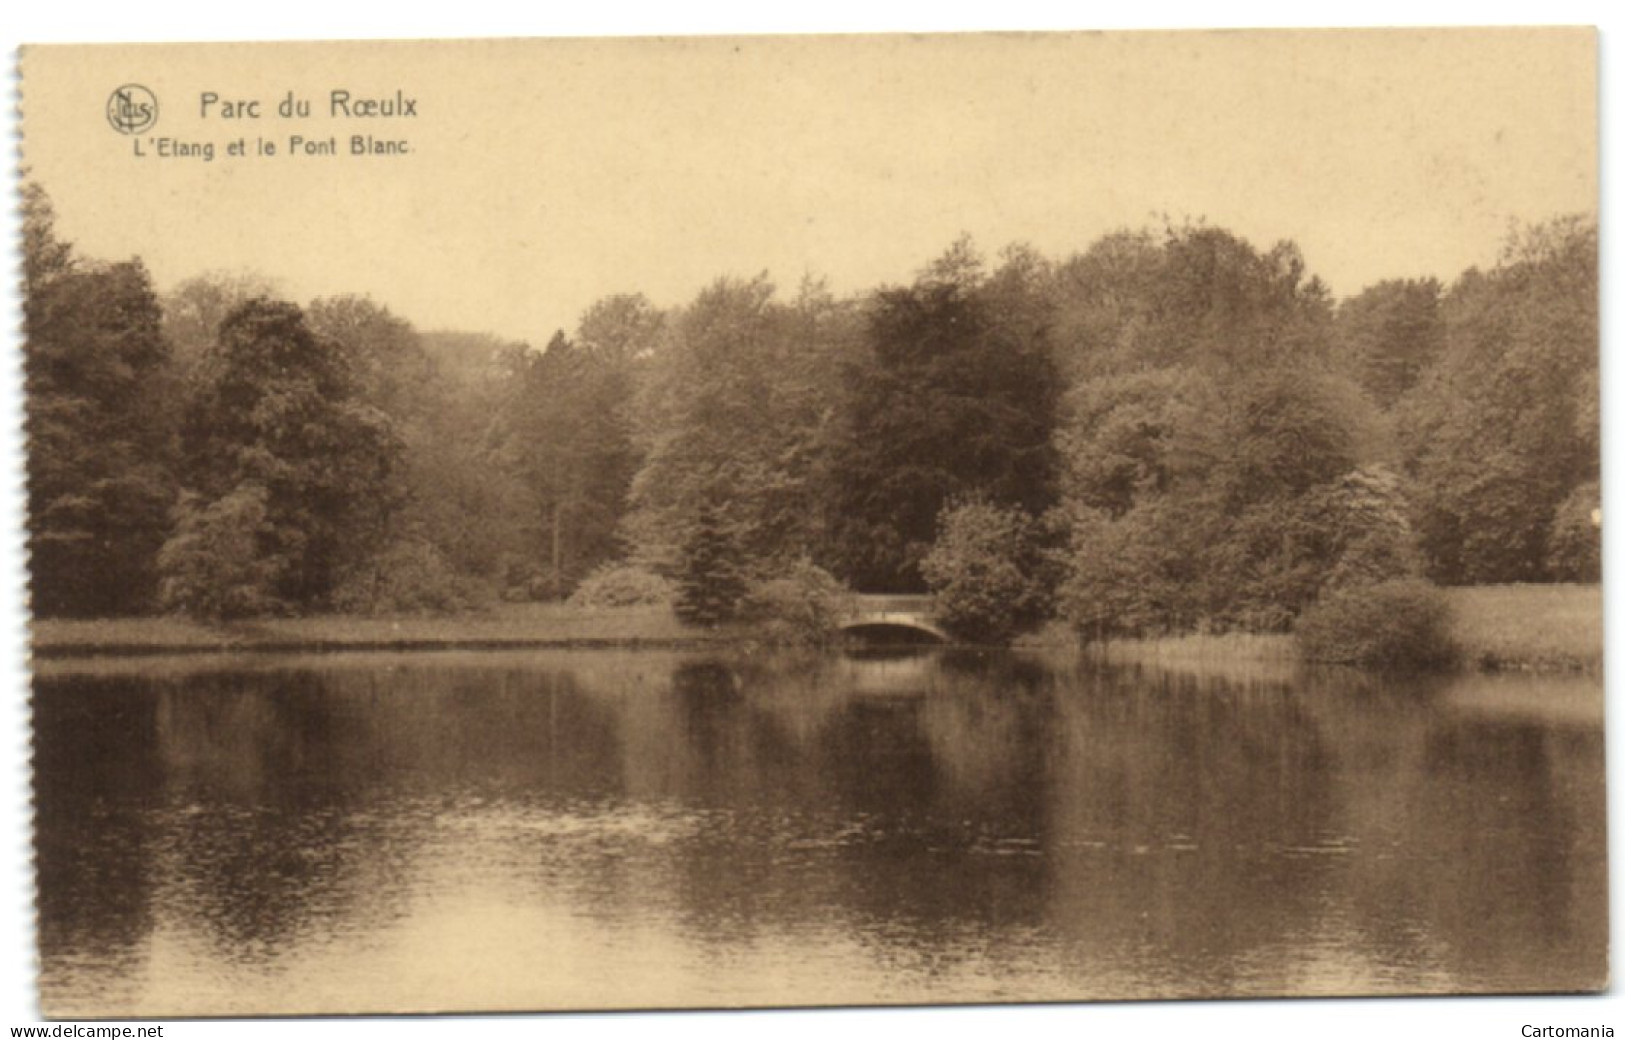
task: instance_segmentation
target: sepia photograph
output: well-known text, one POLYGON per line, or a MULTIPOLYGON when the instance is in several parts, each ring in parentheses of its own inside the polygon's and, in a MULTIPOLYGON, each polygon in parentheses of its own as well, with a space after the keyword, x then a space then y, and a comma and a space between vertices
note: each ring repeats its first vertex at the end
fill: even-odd
POLYGON ((17 59, 22 517, 27 573, 35 997, 46 1021, 1592 994, 1610 987, 1604 732, 1597 30, 1591 27, 657 36, 23 46, 17 59))

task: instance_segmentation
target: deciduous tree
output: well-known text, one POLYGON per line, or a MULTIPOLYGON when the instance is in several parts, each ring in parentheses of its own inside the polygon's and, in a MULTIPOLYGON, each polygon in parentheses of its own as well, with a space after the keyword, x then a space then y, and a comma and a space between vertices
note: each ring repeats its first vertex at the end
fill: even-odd
POLYGON ((1336 334, 1340 347, 1362 386, 1378 408, 1390 409, 1416 384, 1421 375, 1437 357, 1443 345, 1443 326, 1439 311, 1441 287, 1436 278, 1381 281, 1341 304, 1336 311, 1336 334))
POLYGON ((624 355, 578 346, 559 332, 541 353, 526 351, 513 356, 512 392, 502 423, 503 459, 530 495, 536 556, 543 580, 536 590, 549 598, 561 598, 598 565, 617 554, 616 527, 624 509, 635 462, 628 411, 631 385, 624 355))
POLYGON ((920 563, 935 539, 938 514, 955 496, 980 495, 993 504, 1039 513, 1055 500, 1056 459, 1052 440, 1060 388, 1049 340, 1049 316, 1035 270, 1025 255, 1017 255, 991 281, 983 276, 981 259, 965 239, 922 272, 913 285, 880 290, 868 309, 866 347, 847 367, 831 495, 831 559, 838 571, 859 589, 877 591, 923 590, 920 563))
POLYGON ((1528 229, 1513 237, 1500 264, 1489 273, 1468 272, 1453 285, 1443 304, 1444 344, 1439 358, 1401 405, 1401 438, 1407 466, 1417 485, 1415 520, 1431 577, 1446 584, 1551 580, 1551 532, 1563 504, 1578 488, 1599 478, 1600 450, 1596 397, 1598 391, 1597 228, 1590 219, 1570 218, 1528 229))
POLYGON ((263 488, 265 519, 256 541, 256 559, 274 562, 273 594, 299 611, 327 606, 343 567, 379 548, 390 508, 391 471, 399 456, 400 444, 386 416, 357 397, 355 379, 340 347, 313 334, 297 305, 261 299, 243 304, 222 322, 217 343, 200 363, 196 394, 189 403, 182 427, 183 475, 192 496, 182 507, 181 527, 187 527, 187 509, 208 511, 227 497, 263 488))
POLYGON ((790 304, 776 301, 774 287, 765 275, 751 280, 719 279, 667 322, 664 339, 648 367, 638 397, 638 437, 645 459, 633 483, 627 531, 641 559, 669 571, 678 557, 677 536, 693 524, 704 507, 764 577, 815 551, 820 542, 824 507, 819 476, 828 472, 829 432, 840 395, 839 365, 853 338, 851 310, 810 282, 790 304))
POLYGON ((1169 230, 1160 246, 1149 236, 1114 236, 1059 270, 1057 311, 1065 316, 1062 350, 1080 379, 1067 396, 1067 419, 1060 439, 1068 464, 1065 483, 1073 523, 1072 570, 1060 596, 1065 613, 1086 632, 1182 630, 1197 626, 1284 630, 1369 534, 1346 529, 1364 514, 1340 508, 1340 490, 1369 454, 1373 411, 1333 354, 1329 297, 1289 243, 1261 252, 1218 228, 1189 227, 1169 230))
POLYGON ((982 500, 969 500, 952 505, 943 512, 936 541, 920 563, 921 571, 936 599, 938 615, 947 628, 962 638, 976 642, 1004 644, 1050 615, 1055 582, 1054 563, 1046 548, 1040 525, 1017 507, 1001 507, 982 500))
POLYGON ((170 350, 161 330, 161 314, 146 271, 138 259, 114 265, 83 261, 55 237, 53 211, 44 192, 33 186, 25 191, 24 315, 29 547, 34 609, 41 615, 104 616, 150 609, 156 589, 154 555, 169 531, 169 507, 173 500, 170 350))

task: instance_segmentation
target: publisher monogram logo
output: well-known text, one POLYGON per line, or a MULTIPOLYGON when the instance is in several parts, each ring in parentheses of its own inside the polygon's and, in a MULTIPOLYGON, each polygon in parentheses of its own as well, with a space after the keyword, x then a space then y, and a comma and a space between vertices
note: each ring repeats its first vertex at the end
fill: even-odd
POLYGON ((157 98, 150 90, 138 84, 126 84, 114 90, 107 101, 106 114, 110 125, 118 132, 131 135, 145 132, 157 122, 159 108, 157 98))

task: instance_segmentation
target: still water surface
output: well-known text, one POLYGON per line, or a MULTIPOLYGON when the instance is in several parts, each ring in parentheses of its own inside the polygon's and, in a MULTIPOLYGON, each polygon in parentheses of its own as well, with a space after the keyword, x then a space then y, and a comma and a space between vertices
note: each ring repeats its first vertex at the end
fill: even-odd
POLYGON ((44 1011, 56 1017, 1034 1000, 1288 994, 1579 990, 1606 982, 1602 685, 1591 678, 1378 679, 1346 673, 1176 673, 1002 654, 719 658, 672 652, 579 652, 40 662, 35 701, 41 988, 44 1011))

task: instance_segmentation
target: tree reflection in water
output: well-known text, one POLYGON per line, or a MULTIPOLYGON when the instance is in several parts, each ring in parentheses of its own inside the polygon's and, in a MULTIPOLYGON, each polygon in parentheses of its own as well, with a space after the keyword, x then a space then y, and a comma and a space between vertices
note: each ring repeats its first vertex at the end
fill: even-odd
POLYGON ((1605 979, 1606 931, 1600 690, 1593 680, 1374 680, 1337 672, 1251 679, 942 651, 868 656, 571 652, 142 662, 140 668, 47 662, 36 693, 42 984, 48 1012, 153 1013, 1078 998, 1340 992, 1499 991, 1587 988, 1605 979))

